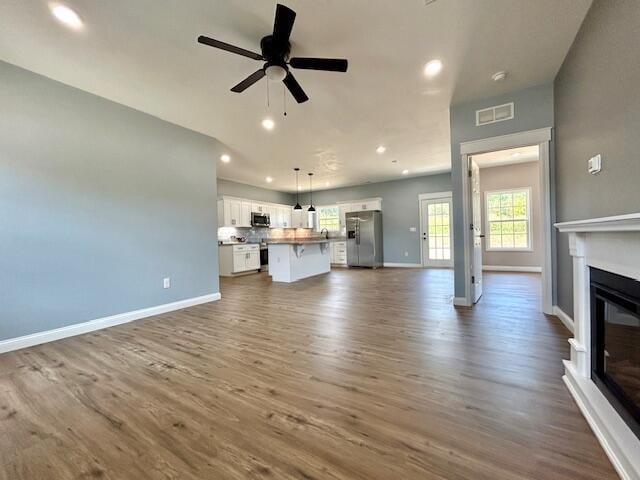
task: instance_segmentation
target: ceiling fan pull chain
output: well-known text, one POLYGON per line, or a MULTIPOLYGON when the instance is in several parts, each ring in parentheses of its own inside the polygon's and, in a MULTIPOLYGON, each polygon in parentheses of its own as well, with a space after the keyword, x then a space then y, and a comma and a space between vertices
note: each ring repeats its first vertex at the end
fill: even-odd
POLYGON ((270 108, 270 96, 269 87, 269 83, 268 78, 266 83, 267 97, 267 107, 270 108))
POLYGON ((286 89, 284 85, 283 83, 283 109, 285 118, 287 116, 286 105, 286 89))

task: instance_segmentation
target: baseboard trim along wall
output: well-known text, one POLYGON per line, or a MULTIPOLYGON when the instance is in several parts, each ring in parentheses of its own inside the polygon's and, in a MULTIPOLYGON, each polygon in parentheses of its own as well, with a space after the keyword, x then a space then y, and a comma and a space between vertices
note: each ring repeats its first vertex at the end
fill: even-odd
POLYGON ((418 263, 402 263, 384 262, 383 265, 384 267, 401 268, 422 268, 422 265, 418 263))
POLYGON ((482 270, 485 271, 494 271, 517 272, 530 272, 539 273, 543 270, 541 267, 531 266, 503 266, 487 265, 483 265, 482 270))
POLYGON ((221 296, 220 292, 212 294, 196 297, 156 306, 133 311, 93 320, 55 329, 0 341, 0 353, 4 353, 49 342, 98 330, 173 311, 201 304, 219 300, 221 296))
POLYGON ((558 306, 553 306, 553 312, 561 321, 567 328, 571 333, 574 333, 574 322, 572 318, 568 315, 558 306))

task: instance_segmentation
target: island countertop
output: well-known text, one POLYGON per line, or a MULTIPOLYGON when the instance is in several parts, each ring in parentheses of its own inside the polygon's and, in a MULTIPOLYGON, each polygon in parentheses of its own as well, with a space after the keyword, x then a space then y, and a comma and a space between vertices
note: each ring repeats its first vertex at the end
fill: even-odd
POLYGON ((318 244, 329 243, 330 240, 322 238, 324 239, 274 239, 266 241, 267 245, 284 245, 288 244, 293 245, 318 244))

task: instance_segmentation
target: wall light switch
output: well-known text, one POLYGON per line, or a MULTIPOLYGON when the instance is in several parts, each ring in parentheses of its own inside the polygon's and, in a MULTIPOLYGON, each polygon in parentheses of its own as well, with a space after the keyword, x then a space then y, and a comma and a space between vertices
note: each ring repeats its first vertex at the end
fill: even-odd
POLYGON ((167 277, 163 279, 163 288, 166 289, 170 288, 171 286, 171 281, 170 277, 167 277))
POLYGON ((417 231, 416 227, 410 227, 409 230, 411 232, 415 232, 417 231))
POLYGON ((601 171, 601 162, 602 164, 601 154, 599 154, 589 159, 588 164, 588 169, 589 173, 594 174, 595 174, 601 171))
POLYGON ((405 257, 408 257, 409 254, 408 251, 405 251, 404 254, 405 257))

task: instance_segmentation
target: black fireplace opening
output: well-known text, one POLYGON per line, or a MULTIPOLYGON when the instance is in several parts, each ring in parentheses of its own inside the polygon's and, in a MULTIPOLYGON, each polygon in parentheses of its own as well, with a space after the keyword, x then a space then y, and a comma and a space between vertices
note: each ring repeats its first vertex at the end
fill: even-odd
POLYGON ((638 438, 640 438, 640 282, 633 279, 591 267, 590 272, 591 311, 592 379, 638 438))

